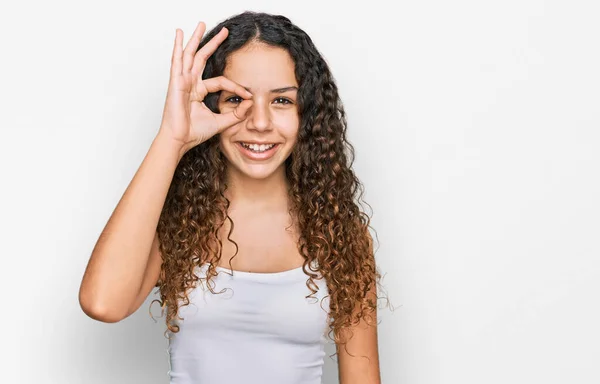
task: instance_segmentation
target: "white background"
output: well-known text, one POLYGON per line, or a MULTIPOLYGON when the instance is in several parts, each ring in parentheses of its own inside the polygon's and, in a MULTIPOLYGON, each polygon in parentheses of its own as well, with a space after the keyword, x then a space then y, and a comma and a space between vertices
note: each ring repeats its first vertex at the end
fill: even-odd
MULTIPOLYGON (((383 384, 600 383, 600 336, 600 218, 600 118, 597 110, 600 105, 600 9, 594 1, 503 0, 367 2, 231 0, 222 2, 192 1, 38 1, 3 3, 0 9, 1 244, 2 340, 0 383, 167 383, 167 360, 164 318, 151 319, 148 310, 152 295, 137 313, 117 324, 104 324, 87 318, 78 306, 78 288, 90 254, 100 232, 142 160, 159 127, 176 28, 182 28, 186 42, 198 21, 205 21, 209 28, 228 16, 247 9, 285 14, 308 33, 331 66, 349 116, 349 136, 357 151, 355 170, 365 185, 380 243, 376 255, 394 311, 382 310, 379 341, 383 384)), ((326 357, 324 384, 337 383, 336 365, 326 357)))

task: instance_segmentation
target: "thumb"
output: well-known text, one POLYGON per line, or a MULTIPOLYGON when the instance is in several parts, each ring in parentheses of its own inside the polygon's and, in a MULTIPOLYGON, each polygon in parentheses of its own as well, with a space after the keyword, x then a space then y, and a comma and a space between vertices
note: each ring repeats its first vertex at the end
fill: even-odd
POLYGON ((252 99, 248 99, 241 102, 233 111, 223 114, 215 114, 215 118, 217 122, 217 132, 219 133, 228 128, 244 120, 250 107, 254 104, 252 99))

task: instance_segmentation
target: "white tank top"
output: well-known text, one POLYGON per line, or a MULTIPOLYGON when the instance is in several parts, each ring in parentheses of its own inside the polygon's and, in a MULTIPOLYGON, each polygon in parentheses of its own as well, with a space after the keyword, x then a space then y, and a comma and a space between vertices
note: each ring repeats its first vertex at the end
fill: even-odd
MULTIPOLYGON (((180 328, 178 333, 168 332, 169 379, 172 384, 321 384, 322 369, 324 361, 329 303, 328 290, 324 279, 313 279, 319 289, 313 298, 304 298, 311 293, 306 284, 308 277, 301 268, 275 273, 255 273, 235 271, 217 266, 218 275, 212 278, 211 286, 217 294, 212 294, 206 286, 206 281, 198 282, 198 286, 188 293, 190 304, 179 309, 179 315, 185 319, 176 321, 180 328)), ((196 268, 196 274, 203 279, 207 268, 207 264, 196 268)))

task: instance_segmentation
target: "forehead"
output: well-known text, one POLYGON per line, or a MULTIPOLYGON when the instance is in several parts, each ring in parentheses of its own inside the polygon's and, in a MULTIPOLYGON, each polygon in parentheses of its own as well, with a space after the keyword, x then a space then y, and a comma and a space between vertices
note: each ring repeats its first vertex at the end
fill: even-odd
POLYGON ((227 57, 226 64, 224 71, 224 76, 242 85, 254 89, 258 89, 266 88, 270 89, 285 86, 298 85, 295 76, 295 65, 293 60, 287 51, 282 48, 274 47, 263 44, 251 44, 235 51, 227 57))

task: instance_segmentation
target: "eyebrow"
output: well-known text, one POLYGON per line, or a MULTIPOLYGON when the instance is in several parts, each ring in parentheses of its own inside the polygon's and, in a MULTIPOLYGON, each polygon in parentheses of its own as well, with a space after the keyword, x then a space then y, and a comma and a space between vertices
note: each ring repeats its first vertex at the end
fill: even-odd
MULTIPOLYGON (((283 87, 270 90, 271 93, 282 93, 293 90, 298 90, 298 87, 294 86, 285 86, 287 87, 283 87)), ((252 92, 249 87, 244 87, 248 92, 252 93, 252 92)))

